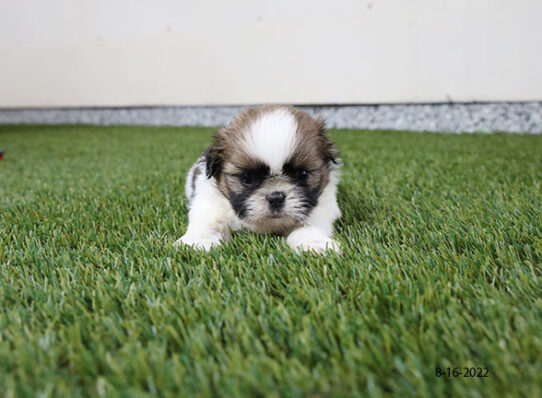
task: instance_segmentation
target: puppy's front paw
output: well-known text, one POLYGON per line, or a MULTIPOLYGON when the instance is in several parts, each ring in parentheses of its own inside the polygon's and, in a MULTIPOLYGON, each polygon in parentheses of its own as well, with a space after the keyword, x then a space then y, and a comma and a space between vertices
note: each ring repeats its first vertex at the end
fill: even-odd
POLYGON ((186 234, 176 241, 175 240, 174 246, 177 248, 183 244, 191 247, 197 250, 209 251, 212 247, 219 246, 222 242, 221 236, 217 234, 218 235, 212 235, 198 236, 190 234, 186 234))
POLYGON ((312 251, 321 254, 325 253, 327 251, 333 251, 340 254, 341 250, 340 244, 334 240, 330 238, 323 240, 316 240, 299 242, 297 245, 291 247, 298 252, 303 251, 312 251))
POLYGON ((299 252, 304 251, 310 251, 322 254, 328 251, 333 251, 337 253, 341 252, 340 244, 336 241, 317 230, 313 228, 303 228, 293 232, 288 236, 287 241, 290 247, 299 252))

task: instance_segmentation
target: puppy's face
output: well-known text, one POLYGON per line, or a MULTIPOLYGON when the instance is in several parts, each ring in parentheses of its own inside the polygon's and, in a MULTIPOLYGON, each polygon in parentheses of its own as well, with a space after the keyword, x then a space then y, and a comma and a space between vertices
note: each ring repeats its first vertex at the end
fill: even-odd
POLYGON ((213 143, 207 152, 207 175, 215 177, 220 190, 229 200, 238 217, 256 230, 270 229, 277 230, 301 223, 308 217, 311 211, 318 202, 320 195, 327 184, 331 165, 336 162, 336 151, 325 135, 325 128, 323 122, 291 107, 276 107, 269 106, 253 109, 249 109, 242 113, 227 127, 220 129, 215 135, 213 143))

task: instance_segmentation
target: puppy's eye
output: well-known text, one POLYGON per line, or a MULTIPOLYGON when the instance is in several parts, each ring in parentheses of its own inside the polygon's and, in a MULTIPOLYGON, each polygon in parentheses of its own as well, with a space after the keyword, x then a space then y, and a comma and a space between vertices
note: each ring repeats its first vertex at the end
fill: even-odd
POLYGON ((242 184, 246 186, 250 186, 255 184, 257 179, 255 174, 251 172, 243 172, 239 177, 242 184))
POLYGON ((309 173, 307 170, 303 169, 299 169, 294 172, 294 178, 298 180, 306 180, 309 175, 309 173))

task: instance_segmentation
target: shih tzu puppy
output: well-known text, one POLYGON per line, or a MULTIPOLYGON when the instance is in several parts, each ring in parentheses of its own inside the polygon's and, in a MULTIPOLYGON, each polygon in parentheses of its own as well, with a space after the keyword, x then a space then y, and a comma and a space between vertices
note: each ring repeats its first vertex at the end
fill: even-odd
POLYGON ((215 134, 212 144, 189 170, 186 181, 185 191, 189 204, 189 224, 186 232, 174 245, 185 244, 198 249, 207 250, 228 240, 230 232, 243 228, 259 233, 275 233, 285 236, 289 246, 296 250, 322 252, 329 250, 339 251, 339 244, 332 238, 334 221, 341 215, 336 198, 340 164, 335 147, 327 138, 324 122, 292 107, 284 106, 263 106, 258 108, 250 108, 237 115, 229 126, 219 129, 215 134))

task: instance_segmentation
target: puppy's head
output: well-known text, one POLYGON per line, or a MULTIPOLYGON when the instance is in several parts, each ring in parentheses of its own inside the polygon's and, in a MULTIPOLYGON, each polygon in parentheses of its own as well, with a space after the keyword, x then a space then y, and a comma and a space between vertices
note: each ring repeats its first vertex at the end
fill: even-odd
POLYGON ((328 182, 331 170, 337 162, 337 154, 333 145, 326 136, 324 122, 292 107, 276 106, 266 106, 258 108, 249 108, 237 116, 229 126, 222 128, 215 133, 213 142, 206 154, 206 171, 209 178, 214 177, 220 190, 229 200, 236 214, 247 224, 257 229, 259 225, 275 224, 275 229, 285 226, 303 222, 317 203, 321 194, 328 182))

